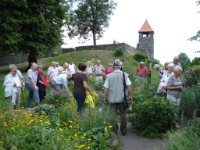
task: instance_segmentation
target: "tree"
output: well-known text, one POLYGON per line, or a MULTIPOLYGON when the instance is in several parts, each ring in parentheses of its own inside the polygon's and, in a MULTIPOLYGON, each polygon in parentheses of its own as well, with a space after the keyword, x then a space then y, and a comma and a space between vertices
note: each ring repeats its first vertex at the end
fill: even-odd
POLYGON ((189 58, 186 53, 180 53, 179 56, 180 62, 182 66, 183 70, 186 70, 190 67, 191 63, 190 59, 189 58))
POLYGON ((0 0, 0 10, 1 8, 0 14, 1 18, 0 19, 0 52, 5 51, 11 53, 17 53, 21 52, 26 53, 32 53, 36 54, 43 53, 47 51, 51 50, 57 46, 62 43, 62 32, 61 28, 64 24, 66 19, 66 13, 68 9, 67 3, 63 0, 0 0))
MULTIPOLYGON (((200 30, 198 31, 197 31, 196 35, 190 38, 189 40, 194 41, 200 41, 200 30)), ((200 0, 198 0, 196 1, 197 5, 200 5, 200 0)))
POLYGON ((112 13, 116 6, 116 3, 113 2, 113 0, 77 0, 76 6, 78 7, 73 10, 71 10, 69 25, 68 26, 69 32, 68 36, 72 38, 76 36, 79 36, 80 40, 82 38, 85 40, 89 39, 92 33, 93 39, 93 43, 95 47, 96 43, 96 40, 102 37, 104 31, 104 27, 105 28, 109 26, 109 20, 112 13))

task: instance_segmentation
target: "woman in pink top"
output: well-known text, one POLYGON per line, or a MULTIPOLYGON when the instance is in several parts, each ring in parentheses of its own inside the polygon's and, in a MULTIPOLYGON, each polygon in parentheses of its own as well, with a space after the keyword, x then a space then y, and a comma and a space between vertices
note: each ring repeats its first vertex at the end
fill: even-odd
POLYGON ((109 62, 109 67, 105 69, 105 73, 106 75, 112 72, 113 72, 112 64, 110 63, 109 62))

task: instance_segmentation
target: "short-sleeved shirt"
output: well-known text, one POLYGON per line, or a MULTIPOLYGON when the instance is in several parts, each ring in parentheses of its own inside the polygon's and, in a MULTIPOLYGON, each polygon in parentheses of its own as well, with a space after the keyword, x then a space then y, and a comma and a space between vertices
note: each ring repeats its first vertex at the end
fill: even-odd
POLYGON ((137 70, 137 74, 139 77, 143 77, 149 74, 148 68, 146 67, 138 67, 137 70))
POLYGON ((61 74, 59 75, 54 77, 54 79, 53 79, 57 85, 67 85, 67 75, 65 74, 61 74))
POLYGON ((17 75, 21 81, 23 78, 23 76, 20 70, 17 70, 17 75))
MULTIPOLYGON (((170 85, 175 87, 180 86, 182 86, 182 82, 180 78, 176 79, 173 74, 172 76, 170 76, 168 80, 167 85, 170 85)), ((167 90, 167 94, 173 96, 177 98, 180 98, 181 96, 181 90, 175 89, 173 90, 167 90)))
POLYGON ((96 65, 95 64, 94 69, 95 74, 99 75, 103 75, 105 69, 104 69, 103 65, 98 65, 100 66, 96 65))
POLYGON ((87 81, 86 82, 88 81, 86 74, 80 73, 77 73, 73 74, 72 78, 74 82, 74 92, 73 90, 74 94, 85 95, 86 95, 86 91, 83 84, 83 81, 87 81))
POLYGON ((31 69, 29 69, 27 73, 27 75, 25 83, 33 84, 32 83, 30 79, 31 77, 36 85, 37 83, 37 76, 38 76, 36 71, 35 71, 31 69))

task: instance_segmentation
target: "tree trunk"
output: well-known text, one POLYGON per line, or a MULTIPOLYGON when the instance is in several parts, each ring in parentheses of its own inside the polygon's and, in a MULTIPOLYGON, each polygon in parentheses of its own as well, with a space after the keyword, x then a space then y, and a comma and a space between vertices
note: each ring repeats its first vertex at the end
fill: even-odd
POLYGON ((93 37, 93 45, 96 46, 96 34, 95 30, 92 31, 93 37))

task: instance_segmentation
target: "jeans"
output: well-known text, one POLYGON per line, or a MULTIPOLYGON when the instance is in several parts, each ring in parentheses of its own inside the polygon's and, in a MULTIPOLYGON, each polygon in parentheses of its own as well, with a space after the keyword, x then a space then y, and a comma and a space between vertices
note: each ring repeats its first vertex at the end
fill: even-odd
POLYGON ((32 84, 26 83, 25 82, 25 87, 29 90, 29 94, 28 98, 27 107, 30 108, 32 107, 32 100, 34 99, 36 104, 41 102, 40 101, 38 90, 36 90, 32 84))
POLYGON ((80 114, 83 110, 84 108, 85 98, 86 100, 86 95, 84 95, 74 94, 74 96, 77 102, 78 106, 77 112, 78 111, 80 114))

